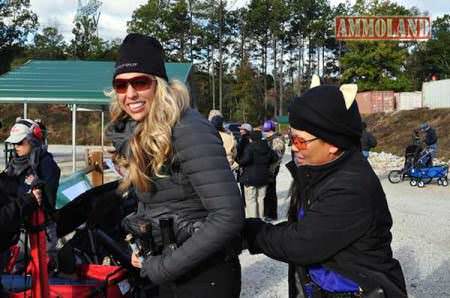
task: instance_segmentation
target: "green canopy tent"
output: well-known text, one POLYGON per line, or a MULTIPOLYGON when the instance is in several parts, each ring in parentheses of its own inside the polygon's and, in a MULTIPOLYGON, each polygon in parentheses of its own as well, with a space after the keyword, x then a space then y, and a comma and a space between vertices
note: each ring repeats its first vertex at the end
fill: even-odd
POLYGON ((288 119, 288 115, 284 115, 276 117, 278 123, 281 124, 287 124, 289 123, 288 119))
MULTIPOLYGON (((24 118, 27 118, 27 104, 43 103, 52 104, 66 104, 70 106, 72 111, 72 147, 73 171, 75 171, 76 137, 76 112, 83 110, 94 110, 101 111, 102 115, 101 131, 104 129, 104 113, 109 105, 110 99, 104 95, 104 91, 111 88, 111 82, 114 69, 114 62, 67 60, 62 61, 54 60, 31 60, 18 68, 0 76, 0 103, 24 103, 24 118)), ((169 80, 177 79, 189 85, 190 76, 192 69, 192 63, 166 63, 166 68, 169 80)), ((102 134, 102 147, 103 145, 103 132, 102 134)))

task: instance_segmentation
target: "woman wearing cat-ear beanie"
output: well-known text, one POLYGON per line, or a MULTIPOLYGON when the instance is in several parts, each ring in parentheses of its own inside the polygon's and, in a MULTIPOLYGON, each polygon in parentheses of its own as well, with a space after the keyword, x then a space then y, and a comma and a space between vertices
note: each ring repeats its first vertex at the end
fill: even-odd
POLYGON ((356 85, 330 86, 321 86, 318 83, 300 97, 295 99, 289 109, 290 136, 292 145, 292 161, 286 165, 294 178, 294 184, 289 212, 288 221, 275 225, 263 222, 257 219, 246 219, 244 235, 249 250, 251 254, 263 253, 272 258, 289 264, 289 297, 407 297, 404 278, 400 264, 392 255, 391 243, 392 237, 391 231, 392 220, 383 190, 378 178, 360 151, 361 119, 355 99, 357 90, 356 85))

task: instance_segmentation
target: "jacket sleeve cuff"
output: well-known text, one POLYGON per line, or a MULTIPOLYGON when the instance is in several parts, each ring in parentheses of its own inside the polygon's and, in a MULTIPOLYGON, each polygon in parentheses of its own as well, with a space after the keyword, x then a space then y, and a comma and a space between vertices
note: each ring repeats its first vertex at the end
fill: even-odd
POLYGON ((245 240, 244 246, 246 246, 251 254, 258 254, 263 252, 262 248, 258 245, 257 238, 258 234, 263 230, 265 226, 270 225, 270 224, 265 223, 260 219, 254 218, 250 218, 252 219, 246 219, 245 221, 244 234, 244 242, 245 240))
POLYGON ((143 263, 140 273, 141 277, 149 279, 152 283, 158 285, 162 284, 170 280, 170 275, 165 269, 163 263, 163 258, 162 254, 157 256, 151 256, 146 258, 143 263))

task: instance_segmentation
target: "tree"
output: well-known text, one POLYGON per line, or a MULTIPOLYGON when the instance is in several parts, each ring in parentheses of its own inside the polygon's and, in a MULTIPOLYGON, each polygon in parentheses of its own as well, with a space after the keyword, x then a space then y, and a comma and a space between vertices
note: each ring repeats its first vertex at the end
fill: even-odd
POLYGON ((47 27, 42 30, 42 34, 37 33, 34 37, 33 57, 37 58, 48 59, 65 59, 66 57, 65 51, 66 45, 64 41, 63 36, 59 33, 57 28, 51 27, 47 27))
POLYGON ((142 5, 132 13, 132 20, 127 23, 128 27, 128 32, 134 32, 156 37, 160 41, 165 50, 167 59, 171 61, 191 61, 191 57, 197 42, 197 32, 193 9, 195 9, 196 5, 191 5, 185 0, 180 0, 163 2, 156 0, 149 0, 146 4, 142 5))
POLYGON ((94 44, 98 38, 96 35, 96 31, 97 29, 94 20, 87 16, 81 16, 77 21, 76 19, 72 33, 74 34, 74 38, 71 40, 71 44, 70 48, 73 56, 79 59, 85 59, 89 57, 93 49, 92 49, 94 44))
POLYGON ((268 54, 269 42, 270 35, 268 18, 270 18, 270 0, 252 0, 249 5, 249 10, 246 21, 251 29, 250 33, 254 46, 254 57, 257 59, 261 59, 261 65, 263 81, 264 91, 264 109, 267 110, 267 101, 266 97, 267 91, 269 87, 267 83, 268 54))
POLYGON ((260 82, 256 79, 256 74, 251 65, 247 59, 243 59, 241 64, 235 71, 236 81, 232 86, 228 96, 231 98, 227 98, 226 103, 227 110, 231 110, 230 118, 233 119, 244 122, 249 122, 253 124, 258 124, 264 117, 264 108, 262 99, 263 95, 263 87, 260 82))
POLYGON ((343 70, 342 77, 342 82, 348 82, 357 83, 359 91, 368 90, 384 90, 405 91, 411 89, 411 84, 406 75, 402 69, 407 56, 406 49, 399 47, 397 42, 390 41, 378 42, 351 42, 347 43, 348 50, 345 55, 341 58, 341 62, 343 70))
POLYGON ((167 18, 168 10, 168 5, 158 0, 149 0, 147 3, 140 6, 135 10, 133 12, 131 21, 127 22, 127 31, 129 32, 140 33, 146 35, 153 36, 159 40, 164 46, 166 40, 168 40, 167 27, 165 24, 165 19, 167 18))
MULTIPOLYGON (((395 41, 357 41, 357 42, 346 42, 347 49, 346 53, 341 57, 340 62, 342 66, 342 82, 349 82, 358 83, 358 90, 383 90, 408 91, 412 89, 412 83, 405 72, 406 62, 408 55, 407 48, 408 44, 395 41)), ((354 14, 379 15, 412 15, 418 12, 414 9, 410 10, 400 5, 388 1, 384 2, 376 0, 372 1, 358 0, 353 7, 354 14)))
POLYGON ((450 15, 447 14, 442 17, 436 19, 432 25, 433 31, 432 38, 426 42, 420 43, 414 48, 408 60, 407 68, 410 78, 414 83, 415 90, 421 89, 423 80, 424 81, 430 80, 431 76, 435 74, 439 76, 440 79, 450 78, 450 49, 448 45, 450 44, 450 15))
POLYGON ((29 34, 37 30, 38 24, 38 20, 37 16, 30 8, 30 0, 10 0, 8 1, 0 1, 0 75, 10 70, 11 63, 21 50, 29 34))

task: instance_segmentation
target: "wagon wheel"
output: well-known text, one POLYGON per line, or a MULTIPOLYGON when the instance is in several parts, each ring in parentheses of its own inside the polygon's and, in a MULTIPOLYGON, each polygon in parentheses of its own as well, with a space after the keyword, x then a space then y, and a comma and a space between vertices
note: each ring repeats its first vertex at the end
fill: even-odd
POLYGON ((438 185, 442 185, 443 183, 443 181, 440 177, 437 181, 438 185))
POLYGON ((412 186, 416 186, 417 184, 417 180, 413 179, 410 180, 410 185, 412 186))
POLYGON ((444 187, 448 186, 448 181, 446 177, 443 181, 442 179, 442 186, 446 186, 444 187))
POLYGON ((423 180, 419 180, 417 185, 418 185, 419 188, 423 188, 425 185, 424 181, 423 180))
POLYGON ((403 179, 403 175, 402 171, 398 170, 391 170, 388 175, 388 179, 390 182, 395 184, 401 182, 403 179))

